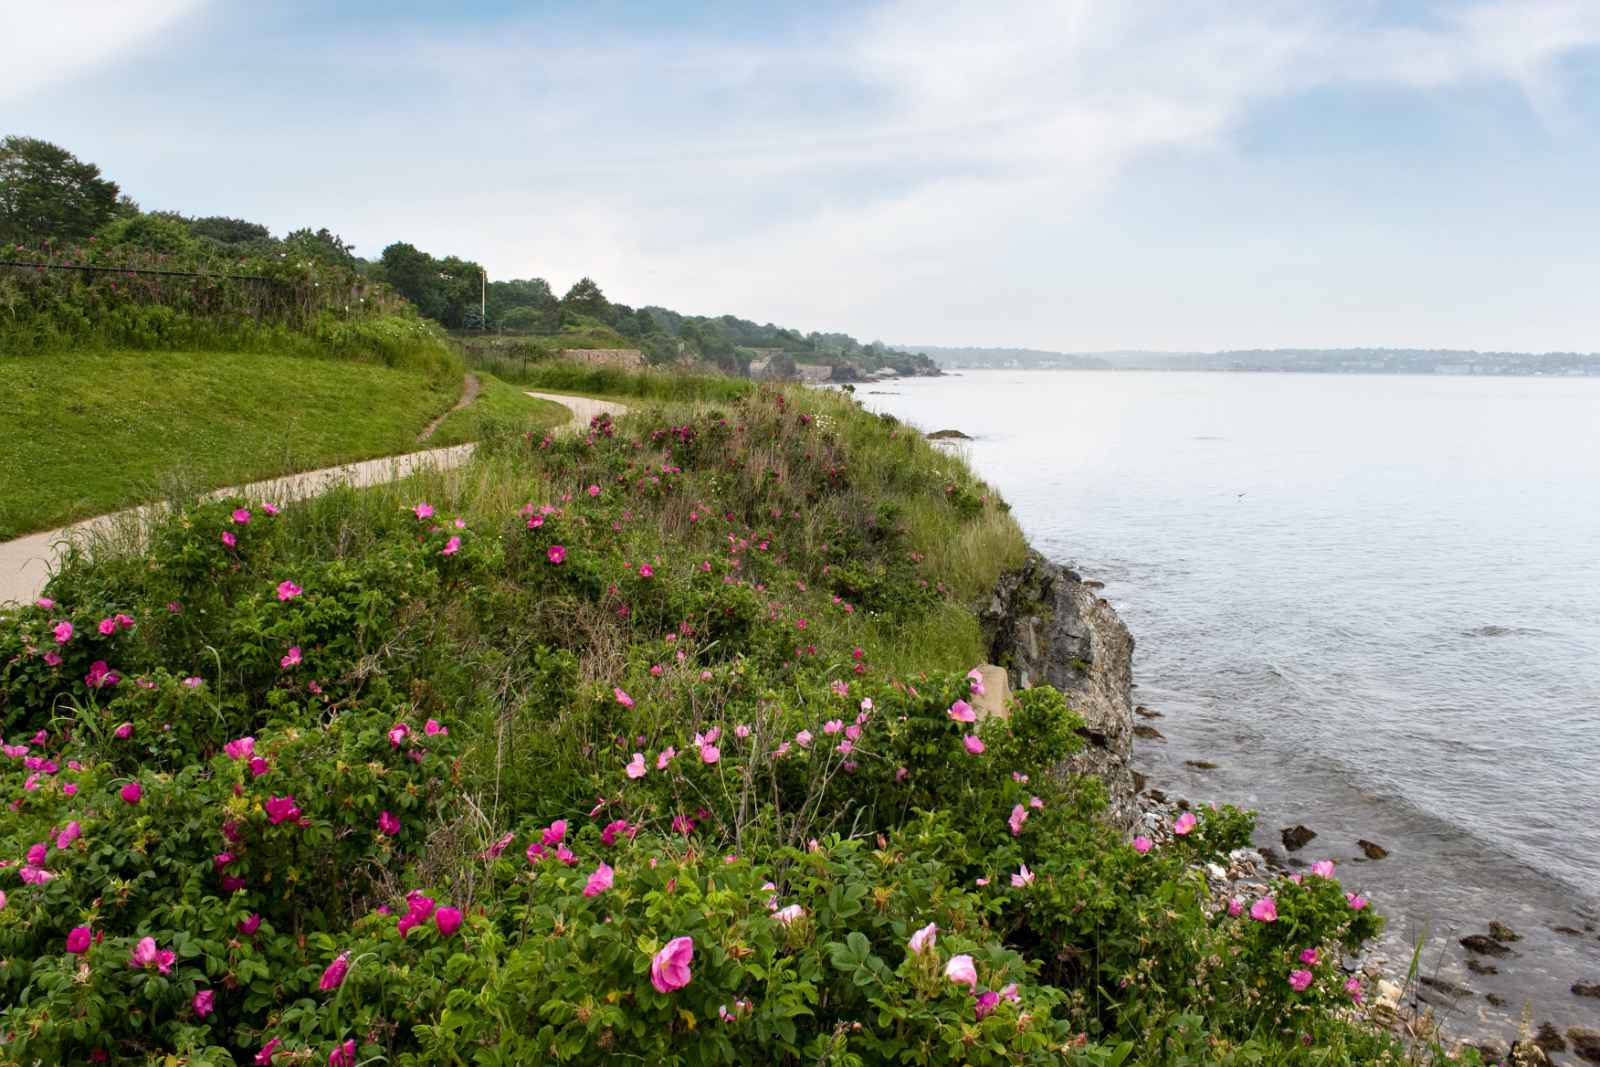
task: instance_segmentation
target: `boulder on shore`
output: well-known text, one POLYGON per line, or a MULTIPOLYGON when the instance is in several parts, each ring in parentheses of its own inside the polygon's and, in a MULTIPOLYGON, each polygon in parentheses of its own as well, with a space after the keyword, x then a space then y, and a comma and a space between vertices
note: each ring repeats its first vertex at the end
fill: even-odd
POLYGON ((959 430, 955 429, 945 429, 932 432, 926 435, 929 440, 944 440, 948 439, 967 440, 972 440, 970 436, 959 430))

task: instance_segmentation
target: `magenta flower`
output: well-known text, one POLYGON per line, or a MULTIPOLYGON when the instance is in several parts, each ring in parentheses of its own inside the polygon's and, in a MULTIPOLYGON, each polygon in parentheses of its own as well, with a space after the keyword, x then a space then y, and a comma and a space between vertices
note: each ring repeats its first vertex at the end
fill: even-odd
POLYGON ((1312 866, 1312 872, 1314 876, 1320 877, 1326 879, 1331 879, 1334 875, 1334 865, 1333 861, 1324 859, 1314 862, 1312 866))
POLYGON ((254 1061, 257 1067, 270 1067, 278 1046, 282 1043, 278 1037, 272 1037, 257 1054, 254 1061))
POLYGON ((263 758, 259 756, 252 756, 248 762, 248 767, 253 777, 259 777, 265 775, 269 770, 268 762, 263 758))
POLYGON ((301 813, 292 795, 270 797, 263 806, 271 824, 277 825, 287 821, 298 819, 301 813))
POLYGON ((132 781, 121 787, 120 796, 125 802, 131 805, 138 805, 142 798, 142 787, 138 781, 132 781))
POLYGON ((664 770, 677 755, 676 750, 674 746, 669 746, 659 753, 656 762, 656 766, 658 770, 664 770))
POLYGON ((1368 900, 1358 894, 1351 893, 1346 895, 1347 904, 1353 910, 1362 910, 1369 904, 1368 900))
POLYGON ((223 752, 232 760, 246 759, 254 753, 254 739, 251 735, 224 743, 223 752))
POLYGON ((976 721, 976 715, 974 710, 965 700, 957 699, 947 711, 948 717, 954 721, 965 723, 972 723, 976 721))
POLYGON ((1360 979, 1356 977, 1350 977, 1344 984, 1344 988, 1346 992, 1352 999, 1355 1003, 1360 1004, 1363 998, 1362 988, 1360 979))
POLYGON ((842 720, 835 719, 829 720, 824 724, 823 729, 824 734, 829 735, 837 734, 843 730, 844 726, 842 720))
POLYGON ((933 922, 914 932, 908 942, 908 948, 912 954, 921 955, 936 944, 937 934, 937 926, 933 922))
POLYGON ((986 991, 976 996, 975 1017, 980 1022, 996 1009, 1000 1000, 1000 993, 993 991, 986 991))
POLYGON ((258 914, 252 913, 237 924, 237 928, 240 933, 246 936, 252 936, 259 928, 263 918, 258 914))
POLYGON ((124 722, 117 727, 113 732, 116 738, 124 740, 132 736, 134 728, 132 722, 124 722))
POLYGON ((35 604, 39 608, 47 610, 55 606, 55 601, 46 597, 40 597, 36 599, 35 604))
POLYGON ((81 836, 81 827, 78 821, 73 820, 56 836, 55 847, 59 850, 67 848, 81 836))
POLYGON ((635 702, 624 690, 619 687, 614 687, 614 697, 617 703, 627 708, 634 708, 635 702))
POLYGON ((250 522, 251 518, 251 514, 249 510, 244 508, 240 508, 234 510, 231 514, 231 518, 234 523, 242 525, 250 522))
POLYGON ((330 1052, 328 1059, 328 1067, 356 1067, 356 1055, 357 1049, 356 1042, 352 1039, 347 1039, 340 1045, 335 1045, 330 1052))
POLYGON ((632 836, 632 832, 626 820, 619 819, 608 823, 601 833, 602 842, 608 847, 613 845, 619 835, 632 836))
POLYGON ((542 832, 542 844, 546 846, 558 845, 564 840, 568 827, 566 820, 559 818, 542 832))
POLYGON ((461 546, 462 542, 460 536, 452 536, 441 550, 440 555, 447 556, 451 556, 457 553, 461 546))
POLYGON ((213 990, 205 989, 196 992, 192 1000, 193 1009, 197 1017, 203 1019, 214 1011, 214 1005, 215 995, 213 990))
POLYGON ((99 633, 103 636, 109 636, 115 633, 117 628, 114 618, 107 617, 99 621, 97 628, 99 633))
POLYGON ((398 748, 410 734, 410 728, 404 723, 398 723, 391 728, 387 735, 392 748, 398 748))
POLYGON ((270 516, 274 516, 278 514, 280 510, 277 506, 269 502, 262 502, 261 507, 264 513, 270 516))
POLYGON ((65 644, 71 639, 74 633, 74 628, 71 622, 64 621, 55 625, 52 629, 54 639, 57 644, 65 644))
POLYGON ((1149 837, 1142 835, 1138 835, 1133 839, 1132 846, 1136 852, 1142 855, 1149 853, 1153 846, 1153 842, 1149 837))
POLYGON ((1299 993, 1305 991, 1312 983, 1314 976, 1309 970, 1298 969, 1290 973, 1288 981, 1292 989, 1299 993))
POLYGON ((444 727, 435 719, 430 718, 426 722, 424 728, 424 733, 428 736, 440 736, 449 734, 448 728, 444 727))
POLYGON ((341 986, 349 970, 349 952, 341 954, 332 961, 325 970, 319 982, 319 990, 324 991, 335 990, 341 986))
POLYGON ((1198 819, 1192 812, 1184 811, 1175 822, 1173 828, 1175 835, 1184 836, 1191 832, 1198 824, 1198 819))
POLYGON ((226 547, 232 548, 237 545, 237 538, 230 530, 224 530, 219 537, 226 547))
POLYGON ((80 955, 87 951, 91 942, 91 929, 87 926, 78 926, 71 930, 66 939, 66 950, 70 953, 80 955))
POLYGON ((386 809, 381 811, 378 820, 379 832, 386 836, 396 836, 400 829, 400 820, 386 809))
POLYGON ((452 907, 440 907, 434 913, 433 917, 439 934, 444 938, 449 938, 457 932, 462 924, 462 914, 459 910, 452 907))
POLYGON ((98 688, 117 685, 121 680, 119 675, 109 669, 106 661, 95 661, 84 678, 85 685, 92 688, 98 688))
POLYGON ((974 962, 971 956, 966 954, 962 954, 951 957, 944 970, 945 977, 955 984, 968 986, 972 990, 976 991, 977 977, 974 962))
POLYGON ((637 779, 643 777, 647 772, 647 768, 644 754, 640 752, 635 752, 632 759, 627 765, 625 769, 627 776, 631 779, 637 779))
POLYGON ((169 974, 176 954, 171 950, 158 950, 155 940, 148 936, 138 941, 130 957, 129 966, 135 969, 147 969, 154 965, 160 974, 169 974))
POLYGON ((601 491, 600 487, 596 484, 592 484, 587 488, 588 495, 592 498, 598 497, 600 495, 601 491))
POLYGON ((705 744, 699 750, 702 761, 706 764, 716 764, 720 759, 720 750, 717 746, 710 744, 705 744))
POLYGON ((653 957, 651 965, 651 981, 657 991, 666 994, 686 986, 692 979, 691 965, 694 949, 692 937, 682 936, 671 940, 653 957))
POLYGON ((1018 804, 1013 807, 1008 823, 1012 836, 1019 836, 1029 813, 1022 805, 1018 804))
POLYGON ((1228 901, 1227 908, 1227 912, 1230 917, 1237 917, 1243 913, 1244 908, 1243 901, 1237 897, 1233 897, 1228 901))
POLYGON ((301 587, 289 580, 285 580, 277 585, 277 596, 280 602, 291 600, 301 595, 303 591, 301 587))
POLYGON ((547 557, 550 563, 554 565, 559 565, 563 563, 566 557, 566 549, 561 545, 551 545, 547 550, 547 557))
POLYGON ((584 897, 593 897, 611 889, 614 881, 614 869, 602 862, 589 877, 583 891, 584 897))
POLYGON ((280 660, 280 667, 287 670, 296 666, 302 662, 302 654, 299 646, 291 646, 286 653, 280 660))
POLYGON ((1298 959, 1301 962, 1308 965, 1314 965, 1318 963, 1320 958, 1319 951, 1315 948, 1306 948, 1300 952, 1298 959))
POLYGON ((975 735, 967 735, 963 737, 963 743, 968 753, 974 755, 982 754, 985 750, 985 746, 981 739, 975 735))
POLYGON ((641 564, 638 571, 639 575, 642 579, 648 579, 653 577, 653 568, 648 564, 641 564))
POLYGON ((411 509, 418 520, 425 520, 434 516, 434 508, 426 502, 420 502, 411 509))
POLYGON ((1274 922, 1278 918, 1275 899, 1269 896, 1259 899, 1251 906, 1250 915, 1253 920, 1265 923, 1274 922))

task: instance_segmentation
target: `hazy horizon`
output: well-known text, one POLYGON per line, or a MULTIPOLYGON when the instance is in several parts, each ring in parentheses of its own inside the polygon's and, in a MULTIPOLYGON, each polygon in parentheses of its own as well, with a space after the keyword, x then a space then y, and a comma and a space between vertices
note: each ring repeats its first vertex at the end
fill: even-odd
POLYGON ((1600 5, 1579 0, 1216 4, 1023 3, 996 10, 916 2, 662 8, 644 3, 475 4, 447 10, 414 2, 245 6, 206 0, 88 0, 0 12, 0 31, 24 42, 0 90, 7 132, 46 138, 97 164, 145 208, 246 217, 280 232, 306 225, 334 228, 371 258, 393 240, 485 262, 494 278, 545 276, 559 290, 589 274, 616 300, 876 338, 937 337, 940 344, 1071 352, 1259 350, 1310 337, 1317 346, 1590 353, 1600 332, 1586 234, 1600 228, 1600 205, 1590 193, 1600 149, 1600 5))

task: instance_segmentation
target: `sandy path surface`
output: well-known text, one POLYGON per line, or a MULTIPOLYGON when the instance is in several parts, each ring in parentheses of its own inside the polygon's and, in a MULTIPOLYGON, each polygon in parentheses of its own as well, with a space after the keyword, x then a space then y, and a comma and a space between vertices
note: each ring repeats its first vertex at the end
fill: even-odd
MULTIPOLYGON (((277 477, 240 486, 221 488, 205 495, 208 500, 234 495, 282 504, 322 493, 339 484, 362 487, 398 480, 424 468, 450 469, 464 464, 471 456, 476 446, 470 443, 451 447, 432 449, 277 477)), ((29 535, 0 544, 0 603, 28 601, 38 596, 44 587, 62 545, 146 522, 161 511, 160 506, 147 505, 89 519, 68 526, 29 535)), ((628 408, 616 402, 530 391, 527 395, 561 404, 574 413, 564 429, 576 431, 586 428, 591 418, 600 413, 625 414, 628 408)))

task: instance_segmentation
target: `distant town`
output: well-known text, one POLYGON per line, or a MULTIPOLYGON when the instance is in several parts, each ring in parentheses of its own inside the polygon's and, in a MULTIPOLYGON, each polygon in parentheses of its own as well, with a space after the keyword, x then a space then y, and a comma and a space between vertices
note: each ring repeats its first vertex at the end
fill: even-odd
POLYGON ((1271 349, 1188 352, 1123 351, 1068 353, 1029 349, 896 345, 900 349, 925 354, 945 369, 1089 369, 1388 374, 1585 377, 1600 377, 1600 353, 1529 353, 1381 348, 1335 349, 1271 349))

